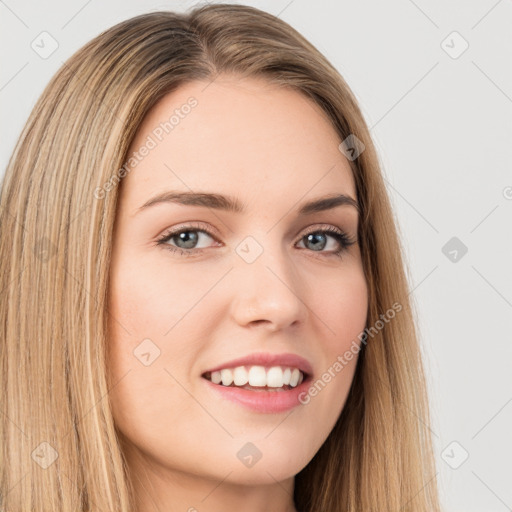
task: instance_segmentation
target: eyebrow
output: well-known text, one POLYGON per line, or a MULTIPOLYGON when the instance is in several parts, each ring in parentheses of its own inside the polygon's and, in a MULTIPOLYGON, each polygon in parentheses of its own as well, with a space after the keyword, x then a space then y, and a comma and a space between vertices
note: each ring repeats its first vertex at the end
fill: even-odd
MULTIPOLYGON (((157 204, 168 203, 205 207, 241 214, 246 211, 245 206, 236 198, 216 193, 196 192, 167 191, 157 195, 150 199, 135 211, 134 215, 157 204)), ((303 216, 332 209, 341 206, 351 206, 355 208, 360 215, 361 209, 359 204, 356 200, 349 196, 344 194, 335 194, 314 199, 303 204, 298 211, 298 215, 303 216)))

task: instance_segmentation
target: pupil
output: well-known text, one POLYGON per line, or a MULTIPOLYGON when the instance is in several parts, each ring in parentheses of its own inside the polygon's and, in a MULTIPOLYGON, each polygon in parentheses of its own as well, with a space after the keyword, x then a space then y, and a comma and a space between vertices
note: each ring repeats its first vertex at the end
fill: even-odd
POLYGON ((185 242, 185 247, 183 248, 192 248, 197 241, 198 235, 191 231, 187 231, 178 235, 179 240, 185 242), (193 233, 191 237, 190 233, 193 233))
MULTIPOLYGON (((322 237, 325 239, 325 235, 321 233, 314 233, 307 235, 307 237, 308 241, 314 240, 318 240, 318 237, 322 237)), ((322 249, 324 248, 326 244, 325 240, 324 239, 322 244, 322 242, 320 242, 320 249, 322 249)))

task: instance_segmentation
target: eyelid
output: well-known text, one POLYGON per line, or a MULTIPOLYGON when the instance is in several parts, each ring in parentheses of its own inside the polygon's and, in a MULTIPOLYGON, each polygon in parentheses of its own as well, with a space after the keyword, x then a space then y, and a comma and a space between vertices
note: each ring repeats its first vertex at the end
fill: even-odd
MULTIPOLYGON (((184 249, 165 243, 182 232, 189 231, 197 231, 202 232, 214 239, 218 242, 217 237, 217 230, 209 225, 199 221, 189 221, 165 231, 157 240, 157 245, 168 245, 166 249, 172 252, 179 252, 187 256, 194 256, 207 250, 208 248, 184 249)), ((348 231, 332 224, 320 223, 314 223, 305 228, 296 243, 302 241, 304 237, 317 232, 326 232, 336 239, 341 248, 339 251, 318 251, 318 255, 331 256, 339 255, 345 251, 350 246, 357 243, 357 237, 353 237, 349 235, 348 231), (338 236, 342 240, 337 239, 338 236)))
MULTIPOLYGON (((215 236, 219 237, 221 236, 216 229, 207 224, 200 221, 189 221, 165 230, 161 236, 156 238, 160 240, 166 238, 171 234, 175 235, 186 230, 196 230, 204 232, 211 237, 215 236)), ((313 232, 319 231, 324 229, 328 230, 334 228, 338 230, 349 238, 350 238, 348 231, 332 224, 324 223, 314 223, 304 228, 305 234, 302 235, 301 238, 313 232)))
POLYGON ((211 237, 220 237, 220 235, 216 229, 209 225, 200 221, 191 221, 181 224, 183 225, 178 224, 178 225, 168 229, 163 232, 163 234, 158 237, 157 240, 161 240, 166 238, 172 235, 174 236, 184 231, 200 231, 205 233, 211 237))

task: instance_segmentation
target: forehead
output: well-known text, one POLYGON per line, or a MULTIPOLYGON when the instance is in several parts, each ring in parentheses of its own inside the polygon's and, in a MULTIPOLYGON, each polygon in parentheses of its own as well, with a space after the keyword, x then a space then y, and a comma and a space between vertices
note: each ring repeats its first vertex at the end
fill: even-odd
POLYGON ((259 208, 286 198, 294 202, 305 196, 317 196, 323 193, 339 192, 355 197, 354 182, 349 162, 338 149, 341 140, 323 110, 310 99, 293 89, 279 87, 257 78, 243 79, 225 76, 218 78, 211 83, 199 81, 185 84, 161 99, 148 113, 139 128, 129 151, 126 166, 130 171, 123 180, 122 202, 129 205, 131 212, 154 194, 168 190, 221 192, 227 195, 237 196, 259 208))

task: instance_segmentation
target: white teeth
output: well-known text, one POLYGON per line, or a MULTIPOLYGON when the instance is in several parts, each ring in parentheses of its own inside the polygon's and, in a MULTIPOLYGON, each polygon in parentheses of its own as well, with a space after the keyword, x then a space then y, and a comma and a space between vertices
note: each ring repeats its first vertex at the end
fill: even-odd
POLYGON ((299 378, 300 371, 296 368, 292 371, 290 381, 290 385, 293 387, 297 386, 299 378))
POLYGON ((233 381, 233 374, 231 369, 224 369, 220 371, 221 375, 222 384, 225 386, 230 386, 233 381))
MULTIPOLYGON (((248 376, 248 381, 250 386, 259 386, 264 387, 267 383, 267 378, 265 368, 261 366, 254 366, 250 368, 248 376)), ((245 372, 245 368, 243 371, 245 372)))
POLYGON ((237 386, 243 386, 247 384, 249 379, 248 378, 248 374, 244 367, 236 367, 233 372, 234 378, 234 384, 237 386))
POLYGON ((304 377, 303 373, 297 368, 275 366, 268 369, 262 366, 240 366, 233 369, 223 369, 219 371, 211 372, 210 379, 214 384, 221 384, 225 386, 229 386, 233 385, 243 387, 247 385, 254 387, 262 387, 281 388, 285 386, 297 387, 303 381, 304 377))
POLYGON ((271 367, 266 373, 266 385, 269 387, 282 387, 284 383, 283 380, 283 370, 279 367, 271 367))

